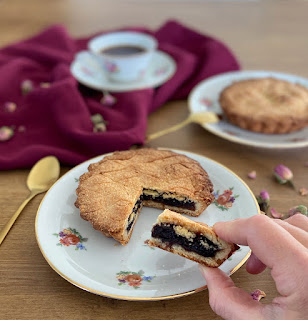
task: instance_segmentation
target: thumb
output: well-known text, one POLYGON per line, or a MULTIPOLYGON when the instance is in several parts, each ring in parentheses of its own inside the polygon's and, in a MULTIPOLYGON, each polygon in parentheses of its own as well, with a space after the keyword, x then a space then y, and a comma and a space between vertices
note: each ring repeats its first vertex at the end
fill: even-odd
POLYGON ((265 319, 262 315, 262 311, 263 305, 252 299, 249 293, 248 293, 242 289, 236 287, 233 281, 222 271, 218 268, 210 268, 199 265, 200 270, 207 283, 209 294, 209 303, 214 312, 225 319, 247 319, 247 315, 249 315, 249 319, 253 320, 256 319, 265 319))

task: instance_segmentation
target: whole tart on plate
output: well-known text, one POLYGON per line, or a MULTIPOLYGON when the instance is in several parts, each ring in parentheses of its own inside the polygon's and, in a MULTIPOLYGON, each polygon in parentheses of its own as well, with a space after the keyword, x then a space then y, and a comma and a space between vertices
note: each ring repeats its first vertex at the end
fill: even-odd
POLYGON ((89 166, 88 171, 80 177, 78 187, 76 191, 77 199, 74 205, 80 209, 80 214, 83 219, 87 220, 98 230, 107 236, 112 237, 124 245, 128 243, 135 223, 143 205, 161 209, 170 209, 193 216, 198 216, 214 201, 213 186, 207 173, 198 162, 186 156, 171 151, 154 149, 150 148, 117 152, 105 157, 100 161, 89 166))
POLYGON ((175 212, 173 212, 167 209, 158 216, 157 220, 152 229, 152 237, 145 242, 150 246, 157 247, 210 267, 218 267, 235 252, 239 248, 236 244, 228 243, 217 236, 213 229, 204 223, 194 221, 175 212))
POLYGON ((220 95, 219 100, 222 109, 228 120, 235 125, 251 131, 269 134, 280 134, 293 132, 302 129, 308 125, 308 89, 300 85, 279 79, 269 77, 265 78, 250 79, 234 82, 223 90, 220 95))

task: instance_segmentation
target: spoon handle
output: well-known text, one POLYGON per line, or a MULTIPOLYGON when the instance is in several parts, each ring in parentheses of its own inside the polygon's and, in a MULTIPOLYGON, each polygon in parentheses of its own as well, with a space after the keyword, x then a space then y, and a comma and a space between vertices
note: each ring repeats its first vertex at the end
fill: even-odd
POLYGON ((146 140, 146 143, 151 141, 168 133, 169 133, 173 132, 182 128, 191 122, 191 120, 192 119, 188 118, 183 121, 173 126, 155 133, 148 136, 146 140))
POLYGON ((33 193, 31 192, 27 199, 26 198, 14 214, 6 224, 0 232, 0 245, 1 245, 6 236, 22 211, 27 204, 37 193, 33 192, 33 193))

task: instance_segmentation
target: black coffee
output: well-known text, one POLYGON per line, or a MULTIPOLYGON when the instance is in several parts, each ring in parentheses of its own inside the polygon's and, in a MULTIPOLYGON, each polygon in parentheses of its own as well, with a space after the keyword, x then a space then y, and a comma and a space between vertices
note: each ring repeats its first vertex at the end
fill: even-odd
POLYGON ((118 55, 120 56, 131 55, 144 52, 145 50, 146 49, 141 47, 135 46, 126 45, 122 45, 120 46, 115 46, 103 49, 101 52, 101 53, 109 55, 118 55))

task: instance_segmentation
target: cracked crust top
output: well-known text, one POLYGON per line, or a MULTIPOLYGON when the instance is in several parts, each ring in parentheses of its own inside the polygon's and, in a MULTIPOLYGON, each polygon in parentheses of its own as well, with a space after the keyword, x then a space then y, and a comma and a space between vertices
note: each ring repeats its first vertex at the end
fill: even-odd
POLYGON ((203 204, 201 213, 214 199, 213 193, 213 186, 207 174, 198 162, 186 156, 167 150, 143 149, 116 152, 89 166, 88 171, 79 178, 79 185, 76 191, 77 199, 75 204, 80 210, 80 214, 83 219, 90 221, 95 229, 102 231, 105 235, 113 237, 121 242, 121 235, 124 231, 127 219, 131 212, 134 205, 142 193, 143 188, 172 192, 189 197, 203 204))
POLYGON ((252 79, 235 82, 222 91, 220 97, 220 104, 225 114, 229 121, 238 126, 248 130, 266 133, 286 133, 295 131, 303 128, 308 125, 308 89, 298 84, 274 78, 261 78, 257 79, 252 79))

